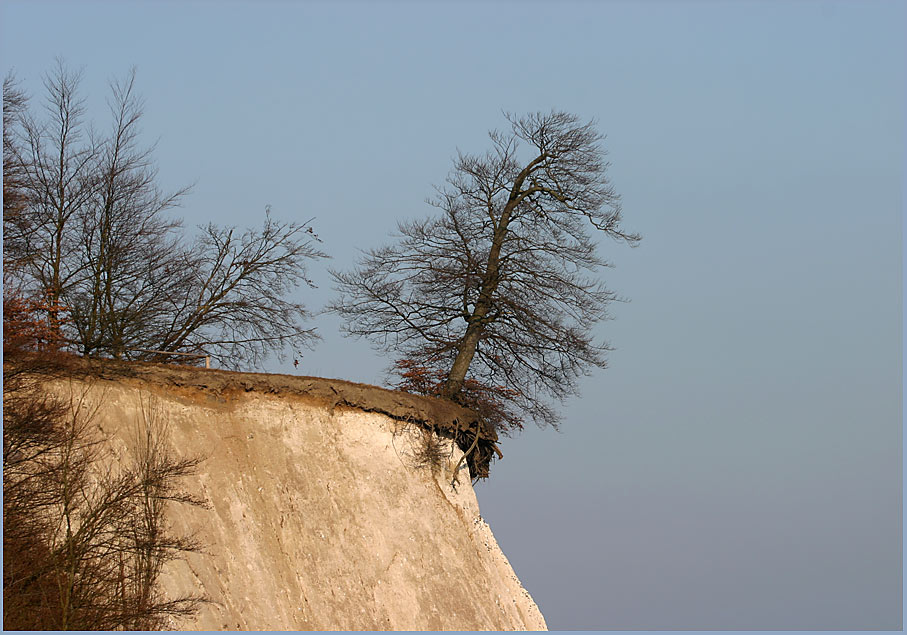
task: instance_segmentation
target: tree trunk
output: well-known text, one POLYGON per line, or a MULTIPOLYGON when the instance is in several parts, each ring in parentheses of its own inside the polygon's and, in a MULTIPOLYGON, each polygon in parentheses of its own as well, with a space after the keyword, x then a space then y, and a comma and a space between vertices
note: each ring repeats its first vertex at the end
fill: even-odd
POLYGON ((458 347, 458 352, 443 389, 442 397, 453 400, 463 387, 466 373, 473 359, 483 326, 482 324, 475 322, 468 327, 465 335, 458 347))
POLYGON ((513 211, 526 194, 521 189, 526 179, 548 155, 543 152, 525 167, 516 178, 508 199, 494 232, 479 296, 472 314, 469 318, 466 333, 457 348, 458 352, 442 391, 442 396, 453 401, 462 389, 468 369, 475 354, 478 342, 485 327, 499 281, 500 254, 513 211))

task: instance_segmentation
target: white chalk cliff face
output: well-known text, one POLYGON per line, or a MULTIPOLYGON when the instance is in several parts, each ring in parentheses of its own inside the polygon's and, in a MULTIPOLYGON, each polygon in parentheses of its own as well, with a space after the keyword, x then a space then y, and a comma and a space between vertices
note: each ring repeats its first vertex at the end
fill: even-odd
MULTIPOLYGON (((412 453, 423 433, 416 425, 309 394, 304 389, 285 391, 262 375, 242 375, 259 379, 258 385, 238 383, 217 388, 169 379, 138 377, 82 379, 66 385, 100 406, 95 420, 117 460, 128 461, 134 451, 136 422, 149 413, 164 424, 167 441, 177 457, 204 457, 196 475, 183 480, 184 489, 210 502, 207 509, 172 504, 167 515, 177 533, 195 535, 205 550, 167 565, 161 577, 167 595, 204 594, 209 600, 194 617, 170 625, 176 629, 369 630, 545 630, 543 615, 520 583, 481 515, 466 470, 461 472, 457 489, 450 487, 450 470, 462 454, 456 447, 440 470, 413 467, 412 453)), ((212 378, 217 371, 189 370, 212 378)))

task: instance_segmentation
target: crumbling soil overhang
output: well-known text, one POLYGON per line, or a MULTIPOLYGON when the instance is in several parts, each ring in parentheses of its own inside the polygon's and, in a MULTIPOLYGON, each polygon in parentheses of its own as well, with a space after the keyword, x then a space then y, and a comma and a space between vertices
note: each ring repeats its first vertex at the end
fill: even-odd
POLYGON ((472 448, 478 430, 479 438, 467 460, 471 476, 475 478, 487 478, 492 458, 502 456, 497 446, 498 436, 493 427, 479 420, 475 412, 446 400, 342 380, 289 375, 240 372, 161 363, 67 357, 63 365, 67 374, 113 381, 135 381, 197 391, 218 397, 228 397, 231 393, 246 392, 305 396, 330 408, 345 407, 384 414, 396 420, 411 422, 451 439, 465 452, 472 448))

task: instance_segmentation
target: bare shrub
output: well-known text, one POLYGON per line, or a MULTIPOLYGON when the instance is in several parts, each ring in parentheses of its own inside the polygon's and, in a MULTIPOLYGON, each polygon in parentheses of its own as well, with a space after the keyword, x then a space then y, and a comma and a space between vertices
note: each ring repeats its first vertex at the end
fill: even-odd
POLYGON ((44 392, 37 383, 19 382, 15 387, 4 385, 4 628, 15 630, 146 630, 162 628, 169 616, 192 615, 204 598, 192 596, 164 599, 157 583, 164 563, 199 547, 193 540, 173 535, 165 520, 165 507, 171 503, 199 505, 204 503, 180 490, 179 481, 193 472, 199 460, 173 458, 166 441, 166 423, 149 403, 144 405, 134 431, 134 459, 118 466, 94 430, 95 406, 90 405, 85 390, 72 392, 68 401, 44 392))

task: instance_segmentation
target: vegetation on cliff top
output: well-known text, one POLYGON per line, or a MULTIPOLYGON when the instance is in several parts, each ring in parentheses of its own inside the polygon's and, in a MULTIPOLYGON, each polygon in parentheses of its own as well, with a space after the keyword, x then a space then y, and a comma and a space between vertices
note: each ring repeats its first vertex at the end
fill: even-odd
MULTIPOLYGON (((521 429, 526 419, 555 427, 560 419, 550 399, 561 400, 577 392, 577 378, 605 365, 608 346, 592 332, 617 297, 595 274, 610 264, 599 255, 594 233, 634 246, 641 237, 622 228, 620 197, 608 179, 603 138, 594 124, 564 111, 507 116, 510 129, 490 132, 491 149, 482 155, 458 154, 446 183, 430 203, 440 212, 434 217, 399 223, 396 243, 367 251, 353 270, 332 272, 339 295, 327 308, 343 316, 347 335, 365 337, 396 360, 390 370, 399 390, 446 399, 476 412, 482 424, 457 434, 462 450, 484 454, 471 464, 473 476, 486 476, 498 434, 521 429)), ((304 305, 289 298, 299 285, 313 286, 306 269, 311 260, 325 257, 310 222, 277 222, 266 209, 261 230, 244 230, 207 224, 190 243, 180 232, 180 221, 167 214, 187 196, 188 188, 166 193, 157 186, 153 147, 140 145, 142 102, 135 92, 135 71, 110 86, 108 133, 99 134, 87 123, 79 76, 60 61, 45 78, 44 112, 40 117, 10 76, 4 84, 4 304, 37 311, 68 348, 85 356, 141 360, 172 360, 177 355, 211 356, 223 367, 258 366, 267 356, 312 345, 316 330, 301 325, 310 316, 304 305)))
POLYGON ((545 397, 561 400, 576 392, 577 378, 594 367, 605 368, 607 345, 594 339, 593 326, 606 317, 609 303, 617 299, 593 274, 608 263, 601 258, 586 226, 617 241, 635 245, 641 238, 622 229, 620 198, 608 180, 602 138, 593 124, 568 113, 555 111, 519 117, 508 115, 510 130, 490 132, 492 149, 483 155, 459 154, 446 183, 432 202, 439 215, 399 224, 397 243, 368 251, 354 270, 332 272, 341 296, 330 307, 345 318, 346 333, 370 339, 376 347, 396 357, 401 388, 444 397, 476 409, 499 430, 520 429, 526 417, 541 425, 556 424, 560 417, 545 397))
POLYGON ((299 285, 312 285, 305 271, 309 260, 326 257, 317 247, 319 240, 310 224, 277 221, 266 208, 260 229, 240 230, 208 223, 190 241, 181 231, 181 222, 168 213, 182 202, 190 188, 165 193, 157 186, 153 148, 140 144, 143 104, 135 90, 135 71, 110 85, 108 133, 99 135, 86 119, 79 75, 60 61, 45 78, 44 108, 33 108, 10 76, 4 82, 4 286, 58 308, 60 314, 51 317, 71 348, 83 355, 136 359, 167 359, 167 353, 187 353, 213 357, 221 366, 234 367, 260 363, 267 355, 308 346, 317 338, 313 329, 302 325, 310 316, 304 305, 288 298, 299 285))

